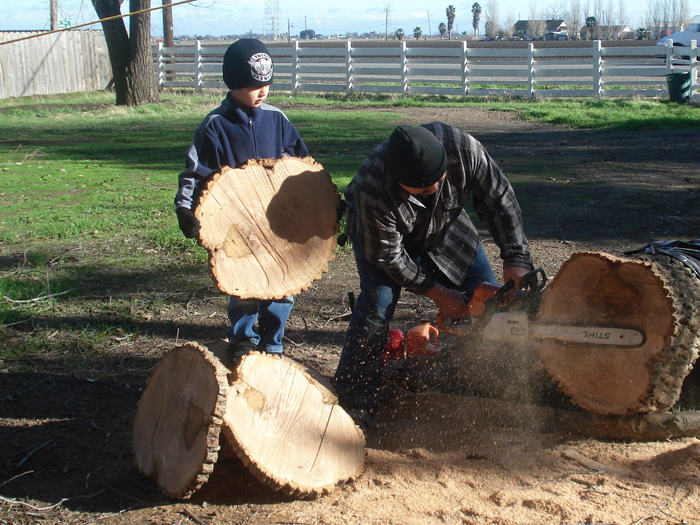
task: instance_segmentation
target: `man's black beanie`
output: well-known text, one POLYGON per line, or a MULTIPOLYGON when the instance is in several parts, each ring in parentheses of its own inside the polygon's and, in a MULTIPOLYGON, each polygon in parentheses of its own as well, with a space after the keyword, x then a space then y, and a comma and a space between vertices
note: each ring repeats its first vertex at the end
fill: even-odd
POLYGON ((245 87, 262 87, 271 83, 273 78, 273 63, 265 44, 259 40, 250 38, 244 38, 238 40, 229 46, 225 53, 223 61, 223 79, 228 88, 233 90, 245 87))
POLYGON ((432 185, 441 178, 447 167, 447 160, 445 150, 436 136, 424 127, 408 125, 398 125, 389 138, 385 152, 385 167, 398 182, 406 186, 417 188, 424 188, 432 185))

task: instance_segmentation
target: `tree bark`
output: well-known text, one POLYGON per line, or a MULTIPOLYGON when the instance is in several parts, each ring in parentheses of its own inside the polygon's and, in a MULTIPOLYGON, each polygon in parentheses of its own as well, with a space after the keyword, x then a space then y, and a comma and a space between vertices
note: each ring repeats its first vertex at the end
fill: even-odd
MULTIPOLYGON (((130 35, 127 31, 123 18, 101 22, 105 34, 112 70, 117 105, 138 105, 158 101, 158 93, 155 84, 150 46, 150 12, 130 17, 130 35)), ((121 15, 121 5, 124 0, 92 0, 93 5, 100 19, 121 15)), ((130 12, 150 8, 150 0, 130 0, 130 12)))

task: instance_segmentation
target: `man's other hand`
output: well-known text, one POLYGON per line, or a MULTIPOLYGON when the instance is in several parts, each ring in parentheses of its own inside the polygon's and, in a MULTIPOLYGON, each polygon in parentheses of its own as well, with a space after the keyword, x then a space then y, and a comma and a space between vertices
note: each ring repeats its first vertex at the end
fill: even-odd
POLYGON ((523 267, 514 266, 512 267, 503 267, 503 273, 504 283, 508 283, 509 280, 514 280, 516 289, 520 289, 523 284, 522 280, 525 276, 531 272, 531 270, 523 267))

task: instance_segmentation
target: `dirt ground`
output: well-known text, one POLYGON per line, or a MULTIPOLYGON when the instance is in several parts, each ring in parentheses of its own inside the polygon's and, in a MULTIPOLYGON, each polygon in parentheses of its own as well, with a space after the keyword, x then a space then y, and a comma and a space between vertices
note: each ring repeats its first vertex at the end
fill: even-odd
MULTIPOLYGON (((365 472, 357 479, 311 501, 288 499, 262 486, 232 461, 218 463, 209 481, 188 503, 169 500, 135 469, 130 445, 131 420, 147 378, 161 356, 179 340, 209 341, 225 335, 225 300, 211 288, 195 297, 196 287, 191 297, 149 320, 170 329, 118 339, 88 376, 38 362, 32 373, 8 363, 0 376, 0 523, 209 524, 541 524, 545 523, 654 524, 700 523, 700 438, 642 442, 604 440, 563 432, 552 418, 552 408, 527 401, 527 385, 520 385, 517 369, 502 373, 501 379, 523 394, 519 400, 429 392, 411 394, 400 410, 381 420, 369 435, 365 472)), ((509 113, 449 108, 385 109, 412 123, 441 120, 466 129, 482 141, 506 173, 519 173, 517 188, 535 261, 551 278, 572 252, 597 249, 618 255, 656 239, 697 239, 700 231, 700 172, 697 153, 700 131, 626 132, 583 131, 526 122, 509 113)), ((342 250, 329 265, 329 271, 299 296, 287 328, 287 355, 328 377, 334 373, 347 325, 348 292, 359 290, 351 253, 342 250)), ((404 329, 436 314, 430 301, 404 293, 392 325, 404 329)), ((486 234, 485 245, 497 268, 497 248, 486 234)))

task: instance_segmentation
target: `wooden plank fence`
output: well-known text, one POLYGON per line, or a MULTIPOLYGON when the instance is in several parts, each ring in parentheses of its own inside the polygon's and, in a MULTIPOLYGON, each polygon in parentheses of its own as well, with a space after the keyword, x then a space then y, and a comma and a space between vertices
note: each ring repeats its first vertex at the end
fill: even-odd
MULTIPOLYGON (((423 46, 411 45, 404 41, 383 45, 349 41, 294 42, 289 44, 272 44, 268 46, 275 61, 275 79, 271 89, 293 93, 316 92, 455 95, 474 96, 507 96, 533 98, 556 97, 668 97, 667 75, 676 72, 690 72, 690 93, 694 101, 700 101, 697 46, 683 48, 682 54, 691 58, 679 60, 678 51, 670 41, 666 49, 651 45, 602 47, 602 41, 593 41, 586 47, 536 47, 531 42, 524 48, 501 48, 469 47, 467 42, 446 41, 440 45, 423 46)), ((160 44, 153 50, 159 88, 225 89, 221 76, 221 64, 228 42, 196 42, 168 47, 160 44)))
MULTIPOLYGON (((88 30, 82 31, 75 30, 51 34, 0 46, 0 98, 104 90, 112 77, 111 68, 103 31, 88 30)), ((4 42, 30 35, 32 32, 9 32, 1 31, 0 42, 4 42)))

